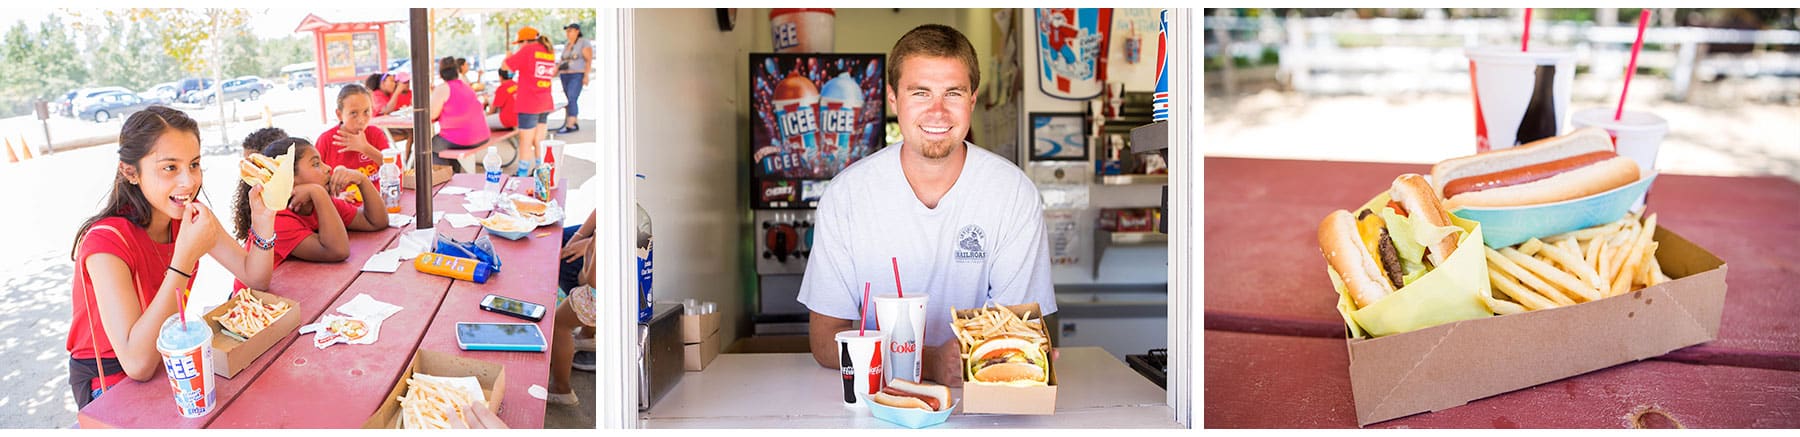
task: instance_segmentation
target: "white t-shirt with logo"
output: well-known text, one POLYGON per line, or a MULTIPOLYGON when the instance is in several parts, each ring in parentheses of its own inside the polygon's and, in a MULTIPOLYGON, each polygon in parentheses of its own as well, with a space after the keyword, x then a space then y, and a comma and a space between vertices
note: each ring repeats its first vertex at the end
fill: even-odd
POLYGON ((866 157, 841 172, 830 182, 815 214, 813 243, 798 300, 812 311, 840 319, 857 320, 865 282, 871 283, 871 295, 895 294, 895 279, 891 259, 897 257, 902 288, 907 296, 928 295, 924 345, 937 346, 951 340, 950 309, 978 308, 990 301, 1007 306, 1035 302, 1046 315, 1056 311, 1041 198, 1034 184, 1013 163, 972 144, 965 143, 968 153, 960 176, 934 209, 925 207, 914 194, 900 166, 901 145, 891 145, 866 157))

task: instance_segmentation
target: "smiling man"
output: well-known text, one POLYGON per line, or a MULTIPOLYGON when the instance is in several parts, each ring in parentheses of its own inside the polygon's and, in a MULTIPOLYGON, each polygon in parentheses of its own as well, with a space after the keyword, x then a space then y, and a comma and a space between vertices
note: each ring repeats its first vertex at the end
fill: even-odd
POLYGON ((810 309, 809 344, 819 365, 838 368, 834 334, 855 328, 864 282, 873 283, 874 294, 893 294, 895 277, 890 259, 896 259, 906 295, 929 295, 921 356, 923 377, 951 386, 961 386, 959 351, 950 328, 950 308, 975 308, 991 301, 1003 305, 1037 303, 1044 314, 1056 312, 1039 192, 1018 167, 999 156, 966 142, 980 77, 974 48, 959 31, 943 25, 924 25, 905 34, 889 53, 887 103, 895 112, 904 139, 864 158, 835 176, 821 200, 815 219, 814 242, 798 300, 810 309))

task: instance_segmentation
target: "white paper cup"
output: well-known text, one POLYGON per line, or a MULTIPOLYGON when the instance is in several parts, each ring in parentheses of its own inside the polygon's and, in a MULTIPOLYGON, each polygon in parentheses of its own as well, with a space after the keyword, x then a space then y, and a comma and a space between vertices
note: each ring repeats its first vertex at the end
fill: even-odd
POLYGON ((1577 60, 1572 51, 1556 49, 1538 49, 1527 52, 1507 47, 1478 47, 1466 49, 1465 54, 1469 59, 1473 98, 1475 103, 1477 152, 1502 149, 1561 134, 1564 130, 1577 60))
POLYGON ((884 346, 887 342, 885 333, 877 330, 846 330, 836 334, 837 353, 840 363, 840 371, 843 378, 842 402, 846 408, 861 409, 867 408, 867 398, 885 387, 883 371, 885 353, 884 346))
POLYGON ((888 334, 889 343, 887 349, 888 354, 885 361, 887 372, 885 376, 889 380, 898 378, 917 383, 922 377, 922 346, 925 341, 925 318, 928 301, 928 295, 916 295, 903 298, 889 295, 878 295, 873 297, 878 328, 888 334), (902 341, 903 337, 898 332, 903 317, 909 326, 907 334, 911 334, 911 342, 902 341))
MULTIPOLYGON (((1616 152, 1622 156, 1628 157, 1638 164, 1641 174, 1654 174, 1657 170, 1656 162, 1661 143, 1668 131, 1668 124, 1666 120, 1652 113, 1636 111, 1625 111, 1619 120, 1614 120, 1613 115, 1616 109, 1600 108, 1589 108, 1574 113, 1571 118, 1572 130, 1590 126, 1602 128, 1613 138, 1616 152)), ((1648 191, 1638 198, 1632 207, 1633 211, 1643 211, 1648 191)))

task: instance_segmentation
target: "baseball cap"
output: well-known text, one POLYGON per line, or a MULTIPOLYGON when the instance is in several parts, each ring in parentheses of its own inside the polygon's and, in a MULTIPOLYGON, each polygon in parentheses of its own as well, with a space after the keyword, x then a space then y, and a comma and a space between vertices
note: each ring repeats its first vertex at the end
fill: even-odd
POLYGON ((530 26, 525 26, 519 29, 515 42, 524 42, 536 40, 539 36, 538 30, 530 26))
POLYGON ((571 23, 563 27, 563 29, 574 29, 578 31, 578 32, 582 30, 580 24, 578 23, 571 23))

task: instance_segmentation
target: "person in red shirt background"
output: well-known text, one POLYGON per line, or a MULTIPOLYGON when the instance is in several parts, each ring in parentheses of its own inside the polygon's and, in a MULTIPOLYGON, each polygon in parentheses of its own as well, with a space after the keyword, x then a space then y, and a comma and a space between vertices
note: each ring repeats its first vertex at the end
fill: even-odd
POLYGON ((152 380, 163 366, 155 344, 163 322, 180 310, 178 303, 191 285, 200 256, 210 256, 233 275, 266 290, 273 272, 273 253, 267 248, 277 236, 274 231, 275 211, 261 202, 262 187, 251 189, 247 209, 251 249, 247 250, 227 235, 210 208, 199 202, 203 179, 198 123, 181 111, 157 105, 131 115, 121 127, 117 163, 110 165, 114 180, 102 209, 80 226, 72 248, 72 317, 65 347, 69 353, 69 382, 78 409, 128 378, 142 383, 152 380))
POLYGON ((497 71, 501 80, 496 88, 488 108, 488 122, 490 129, 503 130, 516 128, 518 119, 517 106, 515 102, 515 96, 518 86, 513 80, 513 73, 503 68, 497 71))
MULTIPOLYGON (((388 227, 388 217, 382 196, 366 196, 360 211, 357 205, 330 194, 326 186, 332 180, 341 178, 353 181, 364 193, 378 193, 377 188, 363 175, 345 167, 330 167, 325 164, 318 150, 305 139, 290 137, 270 143, 260 151, 264 156, 279 156, 291 151, 294 155, 294 179, 293 194, 286 209, 277 213, 273 225, 275 235, 273 265, 278 266, 289 257, 318 262, 343 262, 349 255, 348 231, 378 231, 388 227)), ((239 218, 238 223, 244 223, 243 217, 250 213, 248 204, 237 204, 235 212, 239 218)), ((247 228, 239 227, 236 234, 250 244, 247 228)), ((233 292, 245 287, 243 282, 234 283, 233 292)), ((248 185, 240 182, 240 191, 249 189, 248 185)))
POLYGON ((412 102, 412 95, 410 89, 410 77, 403 74, 393 74, 375 73, 365 79, 364 87, 371 92, 374 104, 373 111, 373 116, 382 116, 399 109, 409 107, 412 102))
POLYGON ((340 89, 337 99, 337 114, 341 122, 323 132, 315 142, 320 155, 328 167, 344 167, 355 170, 366 177, 375 174, 381 162, 381 151, 389 149, 389 140, 381 128, 370 125, 372 97, 370 91, 358 85, 348 84, 340 89))
POLYGON ((516 176, 524 176, 536 165, 539 158, 537 150, 546 133, 548 116, 554 106, 551 90, 552 81, 557 71, 556 59, 550 48, 550 42, 533 27, 525 26, 520 29, 514 42, 519 48, 505 59, 504 67, 516 73, 518 87, 514 97, 518 115, 518 128, 520 132, 520 148, 516 176))

